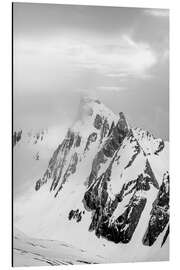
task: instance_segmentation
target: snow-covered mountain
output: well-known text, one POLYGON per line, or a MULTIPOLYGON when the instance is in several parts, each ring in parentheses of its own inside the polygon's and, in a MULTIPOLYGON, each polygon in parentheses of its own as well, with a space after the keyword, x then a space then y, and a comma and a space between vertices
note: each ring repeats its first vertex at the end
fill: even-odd
MULTIPOLYGON (((89 98, 82 98, 77 118, 73 124, 68 130, 64 139, 57 147, 51 157, 48 164, 39 170, 34 188, 29 196, 24 196, 23 200, 17 200, 14 204, 15 226, 30 237, 63 241, 84 249, 92 256, 96 256, 97 250, 99 255, 104 258, 104 262, 118 262, 156 260, 168 260, 169 206, 169 173, 168 162, 169 143, 162 140, 154 138, 152 134, 139 128, 134 128, 129 125, 125 116, 122 112, 117 116, 99 101, 89 98)), ((18 145, 19 132, 15 140, 15 149, 18 145)))

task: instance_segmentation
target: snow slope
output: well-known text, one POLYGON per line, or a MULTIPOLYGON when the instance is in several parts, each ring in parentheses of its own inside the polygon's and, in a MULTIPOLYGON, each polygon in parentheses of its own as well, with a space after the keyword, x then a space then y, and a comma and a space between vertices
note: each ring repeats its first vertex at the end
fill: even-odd
POLYGON ((32 266, 59 265, 80 264, 84 264, 101 263, 105 260, 100 256, 90 257, 85 250, 77 248, 69 244, 62 242, 58 241, 38 239, 30 238, 18 230, 16 228, 14 234, 15 234, 14 241, 14 252, 13 254, 14 266, 32 266))

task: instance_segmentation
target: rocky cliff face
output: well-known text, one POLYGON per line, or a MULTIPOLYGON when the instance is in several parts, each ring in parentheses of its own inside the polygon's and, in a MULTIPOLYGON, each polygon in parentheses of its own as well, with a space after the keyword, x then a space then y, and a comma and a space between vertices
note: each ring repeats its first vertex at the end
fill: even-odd
MULTIPOLYGON (((114 128, 111 135, 95 158, 96 166, 92 166, 92 174, 94 178, 91 176, 90 186, 85 194, 84 199, 85 208, 89 211, 93 211, 93 216, 92 221, 89 227, 89 230, 95 230, 95 234, 99 237, 101 236, 116 243, 122 242, 123 243, 128 243, 131 239, 140 219, 147 202, 148 191, 151 189, 160 190, 159 184, 153 172, 145 152, 133 134, 133 130, 128 128, 126 121, 123 114, 120 114, 120 118, 117 124, 114 128), (127 178, 123 179, 122 175, 124 171, 131 167, 137 158, 140 158, 140 155, 142 160, 141 167, 136 169, 140 170, 138 174, 135 178, 133 173, 127 178), (120 189, 114 191, 113 198, 112 195, 111 184, 113 176, 112 172, 119 164, 119 181, 122 181, 120 189), (100 165, 106 158, 110 158, 111 160, 107 169, 98 176, 98 172, 100 165), (121 160, 124 156, 121 154, 128 155, 131 149, 122 150, 128 147, 131 147, 132 153, 121 168, 121 160), (117 216, 113 214, 118 211, 119 207, 121 210, 117 216)), ((159 230, 155 224, 157 234, 161 233, 165 226, 158 225, 163 229, 159 230)), ((167 223, 163 217, 163 225, 167 223)), ((165 203, 167 208, 168 206, 167 199, 165 203)), ((153 231, 153 228, 149 228, 148 231, 153 231)), ((147 238, 151 238, 153 237, 148 235, 147 238)), ((147 240, 142 242, 146 244, 147 240)), ((147 243, 150 245, 151 241, 147 243)))
MULTIPOLYGON (((26 229, 28 220, 34 219, 33 232, 37 230, 37 235, 48 238, 49 234, 61 238, 62 227, 69 228, 68 234, 74 236, 73 232, 79 228, 84 234, 92 233, 99 242, 101 238, 109 243, 129 245, 135 241, 141 246, 150 248, 160 242, 159 248, 163 247, 167 241, 169 232, 169 183, 168 160, 168 143, 154 137, 150 132, 131 127, 128 123, 125 116, 122 112, 117 116, 114 114, 99 101, 86 98, 81 101, 81 106, 77 120, 69 129, 64 139, 54 152, 45 171, 35 184, 36 200, 38 195, 43 197, 42 208, 49 200, 48 211, 44 209, 43 223, 34 217, 33 209, 30 214, 26 211, 26 216, 20 223, 20 229, 26 229)), ((42 210, 37 204, 39 211, 42 215, 42 210)), ((27 233, 31 232, 31 227, 27 233)))
POLYGON ((50 191, 54 192, 54 196, 56 197, 61 189, 68 179, 70 175, 75 174, 78 163, 83 162, 84 157, 88 158, 92 151, 97 152, 99 148, 108 137, 108 133, 112 125, 117 118, 113 113, 107 110, 103 104, 96 100, 92 100, 87 98, 81 101, 81 116, 79 120, 69 129, 65 138, 55 151, 50 161, 47 169, 44 174, 42 178, 37 181, 35 189, 37 190, 50 179, 52 182, 51 186, 50 191))
POLYGON ((165 229, 167 227, 166 233, 163 240, 162 245, 164 244, 169 233, 169 225, 168 227, 169 219, 169 176, 168 172, 164 174, 162 183, 159 189, 159 191, 156 199, 153 203, 149 221, 148 227, 143 239, 143 244, 148 245, 150 246, 154 244, 154 243, 158 237, 165 229))

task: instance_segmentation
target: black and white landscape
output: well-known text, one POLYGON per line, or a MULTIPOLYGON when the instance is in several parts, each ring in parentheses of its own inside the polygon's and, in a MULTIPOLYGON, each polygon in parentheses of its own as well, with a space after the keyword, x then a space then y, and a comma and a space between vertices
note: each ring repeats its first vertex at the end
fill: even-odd
POLYGON ((13 266, 22 266, 84 264, 169 260, 169 180, 168 101, 168 10, 162 10, 73 6, 14 3, 14 115, 13 150, 13 266))

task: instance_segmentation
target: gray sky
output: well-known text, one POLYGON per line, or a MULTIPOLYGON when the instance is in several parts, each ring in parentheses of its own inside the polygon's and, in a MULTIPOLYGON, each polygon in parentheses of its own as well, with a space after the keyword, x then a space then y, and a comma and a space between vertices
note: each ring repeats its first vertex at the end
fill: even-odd
POLYGON ((141 127, 151 131, 155 136, 169 139, 169 15, 168 10, 150 9, 80 6, 14 3, 14 117, 15 127, 30 127, 68 126, 76 113, 81 96, 89 94, 95 95, 106 105, 116 113, 123 111, 132 125, 141 127))

